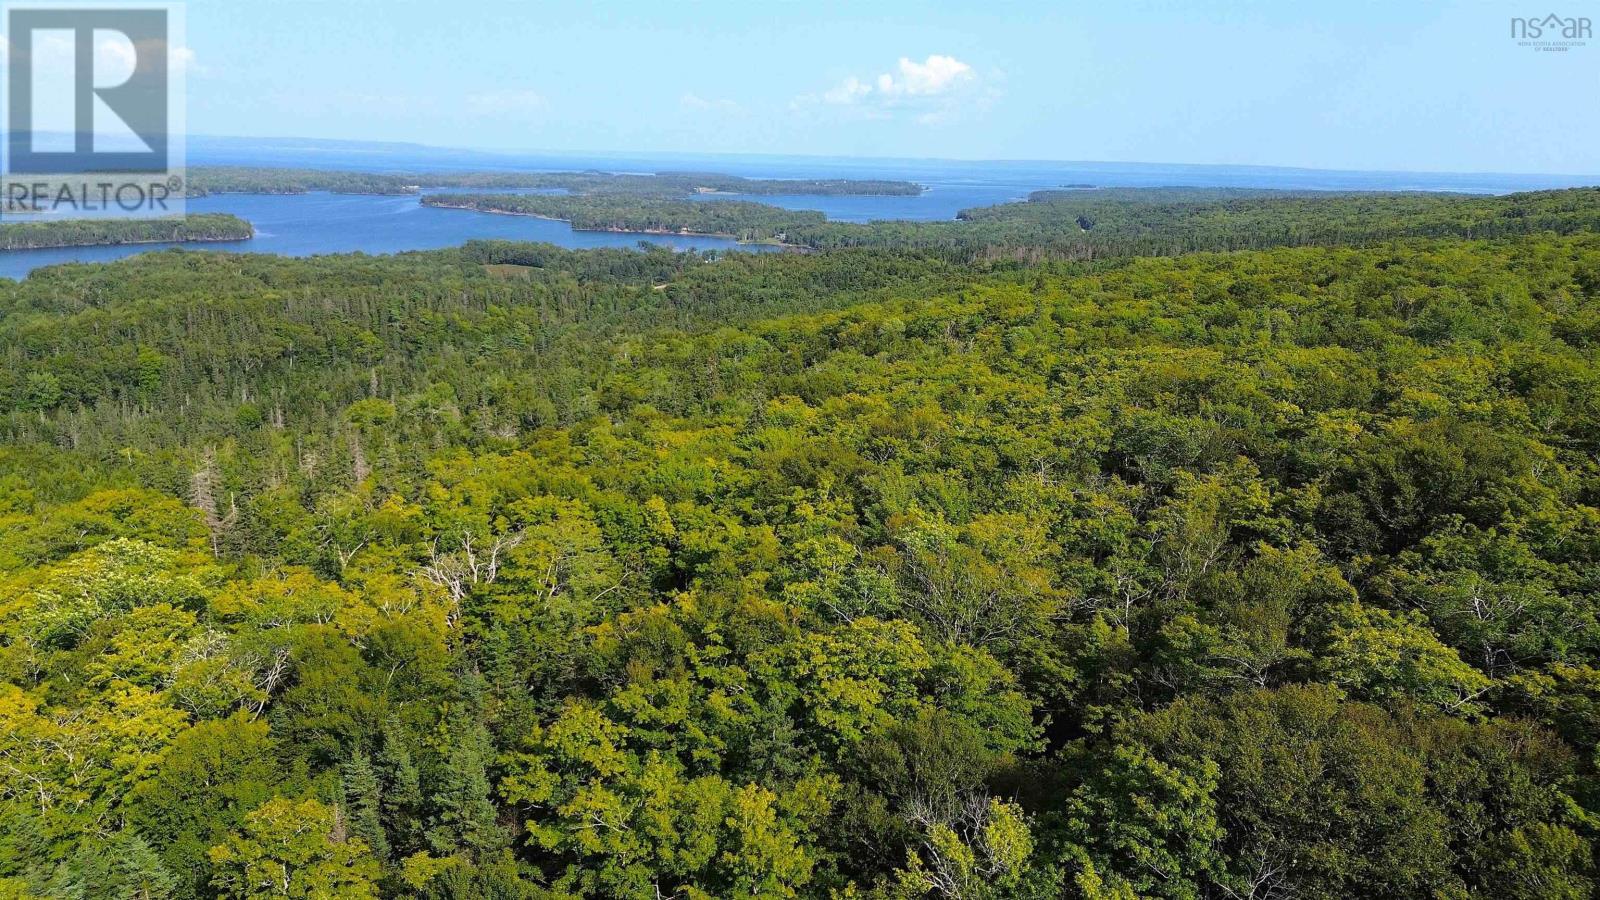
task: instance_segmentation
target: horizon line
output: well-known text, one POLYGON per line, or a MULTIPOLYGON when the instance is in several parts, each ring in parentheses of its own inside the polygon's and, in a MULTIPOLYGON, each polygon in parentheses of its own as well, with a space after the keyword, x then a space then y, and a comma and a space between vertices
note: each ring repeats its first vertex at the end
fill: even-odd
POLYGON ((928 157, 738 151, 556 149, 524 147, 469 147, 426 143, 421 141, 375 140, 284 135, 236 135, 193 133, 186 136, 186 140, 205 140, 302 142, 359 146, 416 148, 435 151, 502 156, 512 155, 653 157, 670 156, 830 160, 840 161, 900 162, 1014 165, 1023 164, 1214 168, 1326 173, 1474 177, 1526 177, 1568 179, 1590 179, 1600 185, 1600 173, 1382 168, 1367 169, 1260 163, 1061 159, 1023 157, 1001 158, 928 157))

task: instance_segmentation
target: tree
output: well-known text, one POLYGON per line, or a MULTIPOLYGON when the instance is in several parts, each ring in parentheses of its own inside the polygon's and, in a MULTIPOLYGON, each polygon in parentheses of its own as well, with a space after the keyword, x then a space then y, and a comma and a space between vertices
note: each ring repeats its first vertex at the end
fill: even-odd
POLYGON ((377 775, 366 753, 358 751, 341 767, 345 807, 351 833, 366 842, 376 858, 383 860, 389 856, 388 842, 382 824, 382 793, 377 775))
POLYGON ((1380 608, 1353 604, 1330 609, 1317 666, 1330 682, 1349 688, 1359 696, 1370 698, 1407 697, 1454 712, 1471 713, 1481 708, 1476 700, 1490 688, 1490 679, 1464 662, 1454 650, 1444 645, 1425 625, 1421 615, 1398 615, 1380 608))
POLYGON ((207 850, 243 823, 245 814, 271 797, 282 778, 276 762, 276 747, 266 723, 240 713, 224 720, 201 723, 177 736, 163 754, 150 777, 131 790, 127 801, 128 819, 135 830, 157 848, 187 895, 199 894, 211 873, 207 850))
POLYGON ((391 716, 384 722, 381 746, 375 762, 375 768, 381 780, 379 794, 381 806, 381 821, 387 825, 396 851, 419 850, 422 842, 421 818, 423 798, 419 773, 413 761, 402 729, 397 719, 391 716))
POLYGON ((461 721, 455 729, 455 739, 431 796, 433 808, 433 823, 426 833, 427 841, 435 852, 445 855, 464 850, 477 855, 500 848, 505 838, 497 822, 497 813, 491 798, 492 786, 486 772, 492 750, 487 731, 475 721, 461 721))
POLYGON ((1022 810, 1015 804, 995 799, 972 798, 966 809, 948 821, 932 823, 923 846, 909 855, 907 868, 895 871, 888 893, 890 897, 917 898, 931 896, 959 900, 988 900, 1031 896, 1030 890, 1050 885, 1027 885, 1035 842, 1022 810))
POLYGON ((179 880, 164 866, 158 854, 140 837, 128 832, 120 832, 105 839, 89 838, 58 868, 50 880, 47 893, 51 896, 87 900, 162 900, 179 895, 179 880))
POLYGON ((1592 848, 1571 828, 1545 823, 1535 823, 1498 836, 1487 850, 1491 863, 1485 879, 1485 894, 1510 900, 1579 900, 1593 896, 1594 889, 1592 848))
POLYGON ((244 826, 208 851, 215 872, 212 883, 221 895, 238 900, 264 900, 274 898, 324 898, 328 900, 365 900, 377 897, 378 866, 362 839, 340 835, 344 827, 334 810, 312 799, 297 801, 275 797, 245 817, 244 826))
POLYGON ((1068 839, 1084 849, 1096 872, 1114 887, 1124 887, 1142 896, 1193 900, 1203 895, 1204 884, 1220 877, 1223 863, 1215 849, 1223 835, 1216 794, 1221 768, 1208 760, 1189 772, 1164 763, 1142 748, 1117 746, 1069 797, 1061 814, 1068 839))

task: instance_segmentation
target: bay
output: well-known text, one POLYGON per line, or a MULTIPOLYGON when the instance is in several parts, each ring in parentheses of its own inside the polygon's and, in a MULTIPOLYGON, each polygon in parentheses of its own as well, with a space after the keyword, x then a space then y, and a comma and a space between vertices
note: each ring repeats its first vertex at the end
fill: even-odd
POLYGON ((742 247, 735 241, 716 237, 631 234, 575 230, 566 222, 424 206, 414 197, 313 193, 293 195, 218 195, 188 200, 190 213, 227 212, 251 222, 257 232, 251 240, 210 243, 167 244, 163 243, 0 251, 0 277, 23 279, 34 268, 68 262, 103 262, 177 245, 191 250, 266 253, 294 256, 357 252, 379 254, 457 246, 473 238, 547 242, 570 248, 636 247, 641 240, 682 250, 767 249, 742 247))
MULTIPOLYGON (((878 219, 949 220, 964 209, 1023 200, 1034 190, 1079 186, 1112 187, 1235 187, 1298 190, 1401 190, 1497 193, 1588 185, 1600 180, 1592 176, 1341 171, 1271 167, 1090 162, 980 161, 667 154, 568 154, 473 151, 404 144, 191 137, 190 164, 300 167, 360 171, 598 171, 621 172, 701 171, 770 178, 906 179, 926 186, 918 196, 702 195, 700 200, 743 199, 794 209, 820 210, 832 220, 862 222, 878 219)), ((636 247, 643 241, 680 250, 772 250, 716 237, 632 234, 576 230, 563 221, 421 206, 416 197, 311 193, 298 195, 220 195, 190 200, 189 211, 232 213, 253 223, 257 235, 248 241, 181 245, 191 249, 303 256, 354 252, 381 254, 456 246, 473 239, 542 241, 569 248, 636 247)), ((21 278, 37 267, 69 262, 103 262, 174 245, 133 245, 0 251, 0 277, 21 278)))

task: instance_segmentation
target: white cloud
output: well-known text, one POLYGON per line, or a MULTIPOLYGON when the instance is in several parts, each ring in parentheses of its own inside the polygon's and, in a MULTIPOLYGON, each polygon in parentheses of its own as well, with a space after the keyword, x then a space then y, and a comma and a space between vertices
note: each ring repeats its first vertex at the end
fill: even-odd
POLYGON ((123 84, 130 79, 137 65, 138 51, 131 40, 121 32, 97 29, 95 33, 94 52, 95 56, 93 69, 96 86, 107 87, 123 84))
POLYGON ((834 88, 823 94, 822 98, 824 102, 835 105, 847 105, 852 104, 872 93, 872 87, 854 76, 850 76, 834 88))
MULTIPOLYGON (((124 33, 106 29, 97 29, 94 36, 94 69, 96 83, 102 87, 125 82, 136 66, 138 53, 133 42, 124 33)), ((42 75, 62 76, 71 74, 74 69, 76 49, 73 41, 60 34, 48 30, 34 41, 35 71, 42 75)), ((205 73, 206 69, 199 64, 193 50, 185 46, 173 46, 170 53, 169 68, 174 73, 205 73)), ((0 63, 8 58, 9 42, 6 36, 0 34, 0 63)))
POLYGON ((819 106, 842 108, 851 116, 870 119, 887 118, 903 113, 924 124, 935 124, 955 119, 966 109, 985 109, 999 94, 998 88, 985 82, 971 64, 947 55, 931 54, 921 61, 902 56, 894 68, 868 80, 852 74, 821 94, 806 94, 791 101, 791 109, 798 111, 819 106))
POLYGON ((916 96, 936 95, 951 91, 974 78, 972 67, 968 64, 949 56, 933 54, 921 63, 902 57, 898 63, 899 78, 887 73, 881 74, 877 81, 878 90, 884 94, 893 95, 902 94, 916 96))
POLYGON ((177 70, 183 72, 193 72, 201 74, 206 74, 208 70, 198 63, 194 51, 187 47, 179 46, 173 48, 170 64, 177 70))
POLYGON ((738 103, 728 99, 713 98, 708 99, 691 92, 683 94, 680 98, 680 106, 688 110, 699 112, 712 112, 737 113, 743 111, 738 103))
MULTIPOLYGON (((165 39, 153 39, 141 43, 137 52, 133 42, 120 32, 97 29, 95 45, 95 72, 97 81, 107 84, 120 84, 131 75, 136 65, 139 52, 161 50, 165 39)), ((171 47, 168 59, 169 70, 174 73, 204 73, 204 69, 197 62, 195 54, 191 48, 179 45, 171 47)))
POLYGON ((546 105, 545 98, 537 92, 529 89, 505 89, 471 94, 466 99, 466 106, 472 112, 479 115, 511 115, 526 114, 542 110, 546 105))
MULTIPOLYGON (((33 69, 37 75, 48 76, 70 76, 75 70, 76 49, 74 41, 57 30, 51 30, 34 36, 32 47, 33 69)), ((97 52, 97 63, 100 62, 101 52, 97 52)))

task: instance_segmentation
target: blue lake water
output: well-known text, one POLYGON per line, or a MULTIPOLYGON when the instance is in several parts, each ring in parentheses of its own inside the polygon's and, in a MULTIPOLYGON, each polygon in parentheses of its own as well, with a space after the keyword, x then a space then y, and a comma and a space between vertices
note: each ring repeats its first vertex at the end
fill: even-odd
POLYGON ((272 253, 291 256, 360 252, 374 254, 457 246, 472 239, 500 239, 547 242, 573 248, 634 247, 646 236, 653 243, 681 249, 720 250, 739 248, 737 242, 721 238, 642 235, 573 230, 567 222, 422 206, 416 196, 387 196, 312 193, 299 195, 221 195, 188 200, 190 213, 227 212, 252 222, 257 236, 247 241, 181 244, 149 244, 0 251, 0 277, 21 278, 34 268, 66 262, 102 262, 176 245, 197 250, 272 253))
MULTIPOLYGON (((1076 185, 1107 187, 1203 186, 1323 190, 1431 190, 1496 193, 1597 184, 1600 177, 1586 176, 1338 171, 1266 167, 1077 162, 987 162, 763 156, 693 156, 677 154, 537 154, 455 150, 415 145, 190 137, 190 165, 290 166, 363 171, 483 170, 652 172, 707 171, 770 178, 872 178, 913 180, 927 187, 920 196, 766 196, 720 195, 701 199, 747 199, 794 209, 820 210, 835 220, 861 222, 876 219, 948 220, 963 209, 1025 199, 1030 191, 1076 185)), ((314 194, 297 195, 221 195, 188 201, 190 212, 230 212, 253 223, 257 236, 249 241, 183 245, 191 249, 271 253, 295 256, 357 252, 378 254, 453 246, 479 238, 542 241, 572 248, 633 247, 643 240, 676 248, 705 250, 760 249, 717 238, 619 234, 576 230, 559 221, 421 206, 416 197, 314 194)), ((36 267, 74 261, 106 261, 172 245, 145 245, 0 251, 0 277, 21 278, 36 267)))

